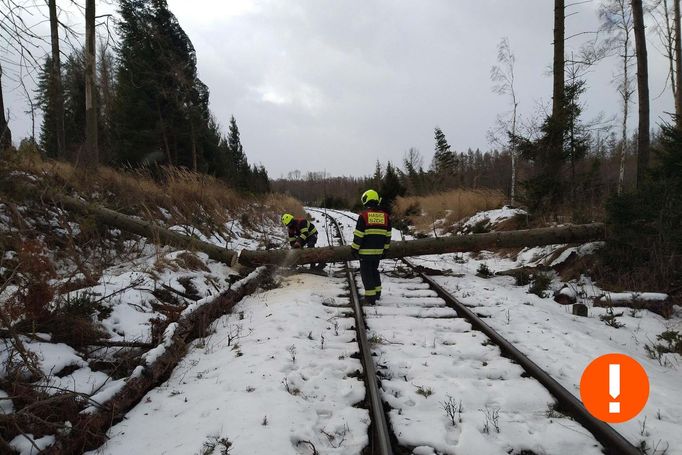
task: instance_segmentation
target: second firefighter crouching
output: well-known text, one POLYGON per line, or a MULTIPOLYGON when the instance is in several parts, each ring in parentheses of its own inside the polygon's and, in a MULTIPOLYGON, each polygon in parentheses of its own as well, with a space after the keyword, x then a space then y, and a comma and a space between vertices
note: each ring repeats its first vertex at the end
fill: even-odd
POLYGON ((392 228, 389 214, 379 207, 381 199, 376 191, 369 190, 362 194, 361 201, 365 209, 359 214, 351 247, 354 255, 360 262, 360 272, 365 292, 365 303, 372 305, 380 298, 382 289, 379 268, 380 261, 390 246, 392 228))
MULTIPOLYGON (((291 247, 295 249, 306 247, 310 248, 314 248, 318 239, 318 232, 315 226, 308 220, 304 218, 295 218, 292 214, 284 213, 281 218, 282 222, 288 229, 288 240, 291 247)), ((326 263, 321 263, 317 264, 311 264, 311 269, 322 269, 325 267, 326 263)))

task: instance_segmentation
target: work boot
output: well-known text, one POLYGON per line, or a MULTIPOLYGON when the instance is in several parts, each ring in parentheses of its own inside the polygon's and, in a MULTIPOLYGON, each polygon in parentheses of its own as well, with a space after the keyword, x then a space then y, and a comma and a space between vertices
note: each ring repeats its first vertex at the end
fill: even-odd
POLYGON ((364 306, 372 306, 376 305, 376 297, 374 296, 370 296, 372 297, 365 296, 364 298, 363 296, 363 301, 360 303, 364 306))

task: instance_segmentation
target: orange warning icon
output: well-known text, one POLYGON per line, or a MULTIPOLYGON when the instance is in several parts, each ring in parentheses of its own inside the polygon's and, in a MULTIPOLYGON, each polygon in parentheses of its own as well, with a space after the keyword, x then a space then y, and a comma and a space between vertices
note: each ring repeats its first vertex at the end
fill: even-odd
POLYGON ((583 404, 593 416, 605 422, 614 423, 624 422, 633 418, 645 407, 649 394, 649 383, 647 375, 643 367, 635 360, 627 355, 614 353, 601 356, 590 363, 583 373, 580 383, 580 393, 583 404))

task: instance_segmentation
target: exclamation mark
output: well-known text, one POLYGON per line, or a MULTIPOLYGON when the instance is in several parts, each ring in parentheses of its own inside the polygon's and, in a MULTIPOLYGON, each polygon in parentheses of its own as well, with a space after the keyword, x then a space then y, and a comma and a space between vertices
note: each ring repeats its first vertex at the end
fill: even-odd
MULTIPOLYGON (((617 399, 620 394, 620 364, 609 364, 609 394, 614 400, 617 399)), ((609 414, 615 414, 620 413, 620 401, 610 401, 609 404, 609 414)))

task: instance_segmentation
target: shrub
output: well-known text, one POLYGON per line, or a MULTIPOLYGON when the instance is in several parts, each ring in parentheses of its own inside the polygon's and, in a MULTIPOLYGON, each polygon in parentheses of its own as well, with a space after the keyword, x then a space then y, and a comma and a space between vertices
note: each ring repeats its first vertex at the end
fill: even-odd
POLYGON ((552 280, 552 276, 550 274, 538 272, 533 275, 531 284, 529 288, 529 293, 534 294, 542 298, 547 297, 546 292, 549 288, 551 284, 552 280))
POLYGON ((682 129, 662 124, 661 143, 655 151, 658 156, 657 164, 651 171, 649 176, 637 191, 612 197, 607 204, 607 221, 609 229, 609 241, 602 251, 601 258, 605 267, 600 271, 602 281, 609 281, 618 286, 630 286, 634 284, 638 289, 648 288, 667 289, 672 283, 682 283, 682 231, 679 227, 682 223, 682 143, 682 129))
POLYGON ((424 196, 397 197, 393 205, 394 219, 407 218, 415 227, 417 231, 430 232, 434 221, 445 218, 444 226, 450 226, 459 221, 478 212, 501 207, 505 200, 505 196, 501 192, 492 190, 471 190, 460 189, 424 196))
POLYGON ((417 389, 416 393, 423 396, 427 398, 433 394, 432 388, 428 387, 421 386, 417 386, 416 385, 417 389))
POLYGON ((494 273, 485 263, 481 263, 478 268, 477 271, 477 275, 484 278, 488 278, 493 277, 494 273))
POLYGON ((600 320, 609 326, 617 329, 626 326, 617 320, 618 317, 623 316, 623 313, 615 313, 612 307, 608 307, 605 314, 599 316, 600 320))
POLYGON ((515 280, 515 284, 518 286, 525 286, 531 283, 531 275, 529 271, 525 268, 521 268, 513 272, 513 276, 515 280))

